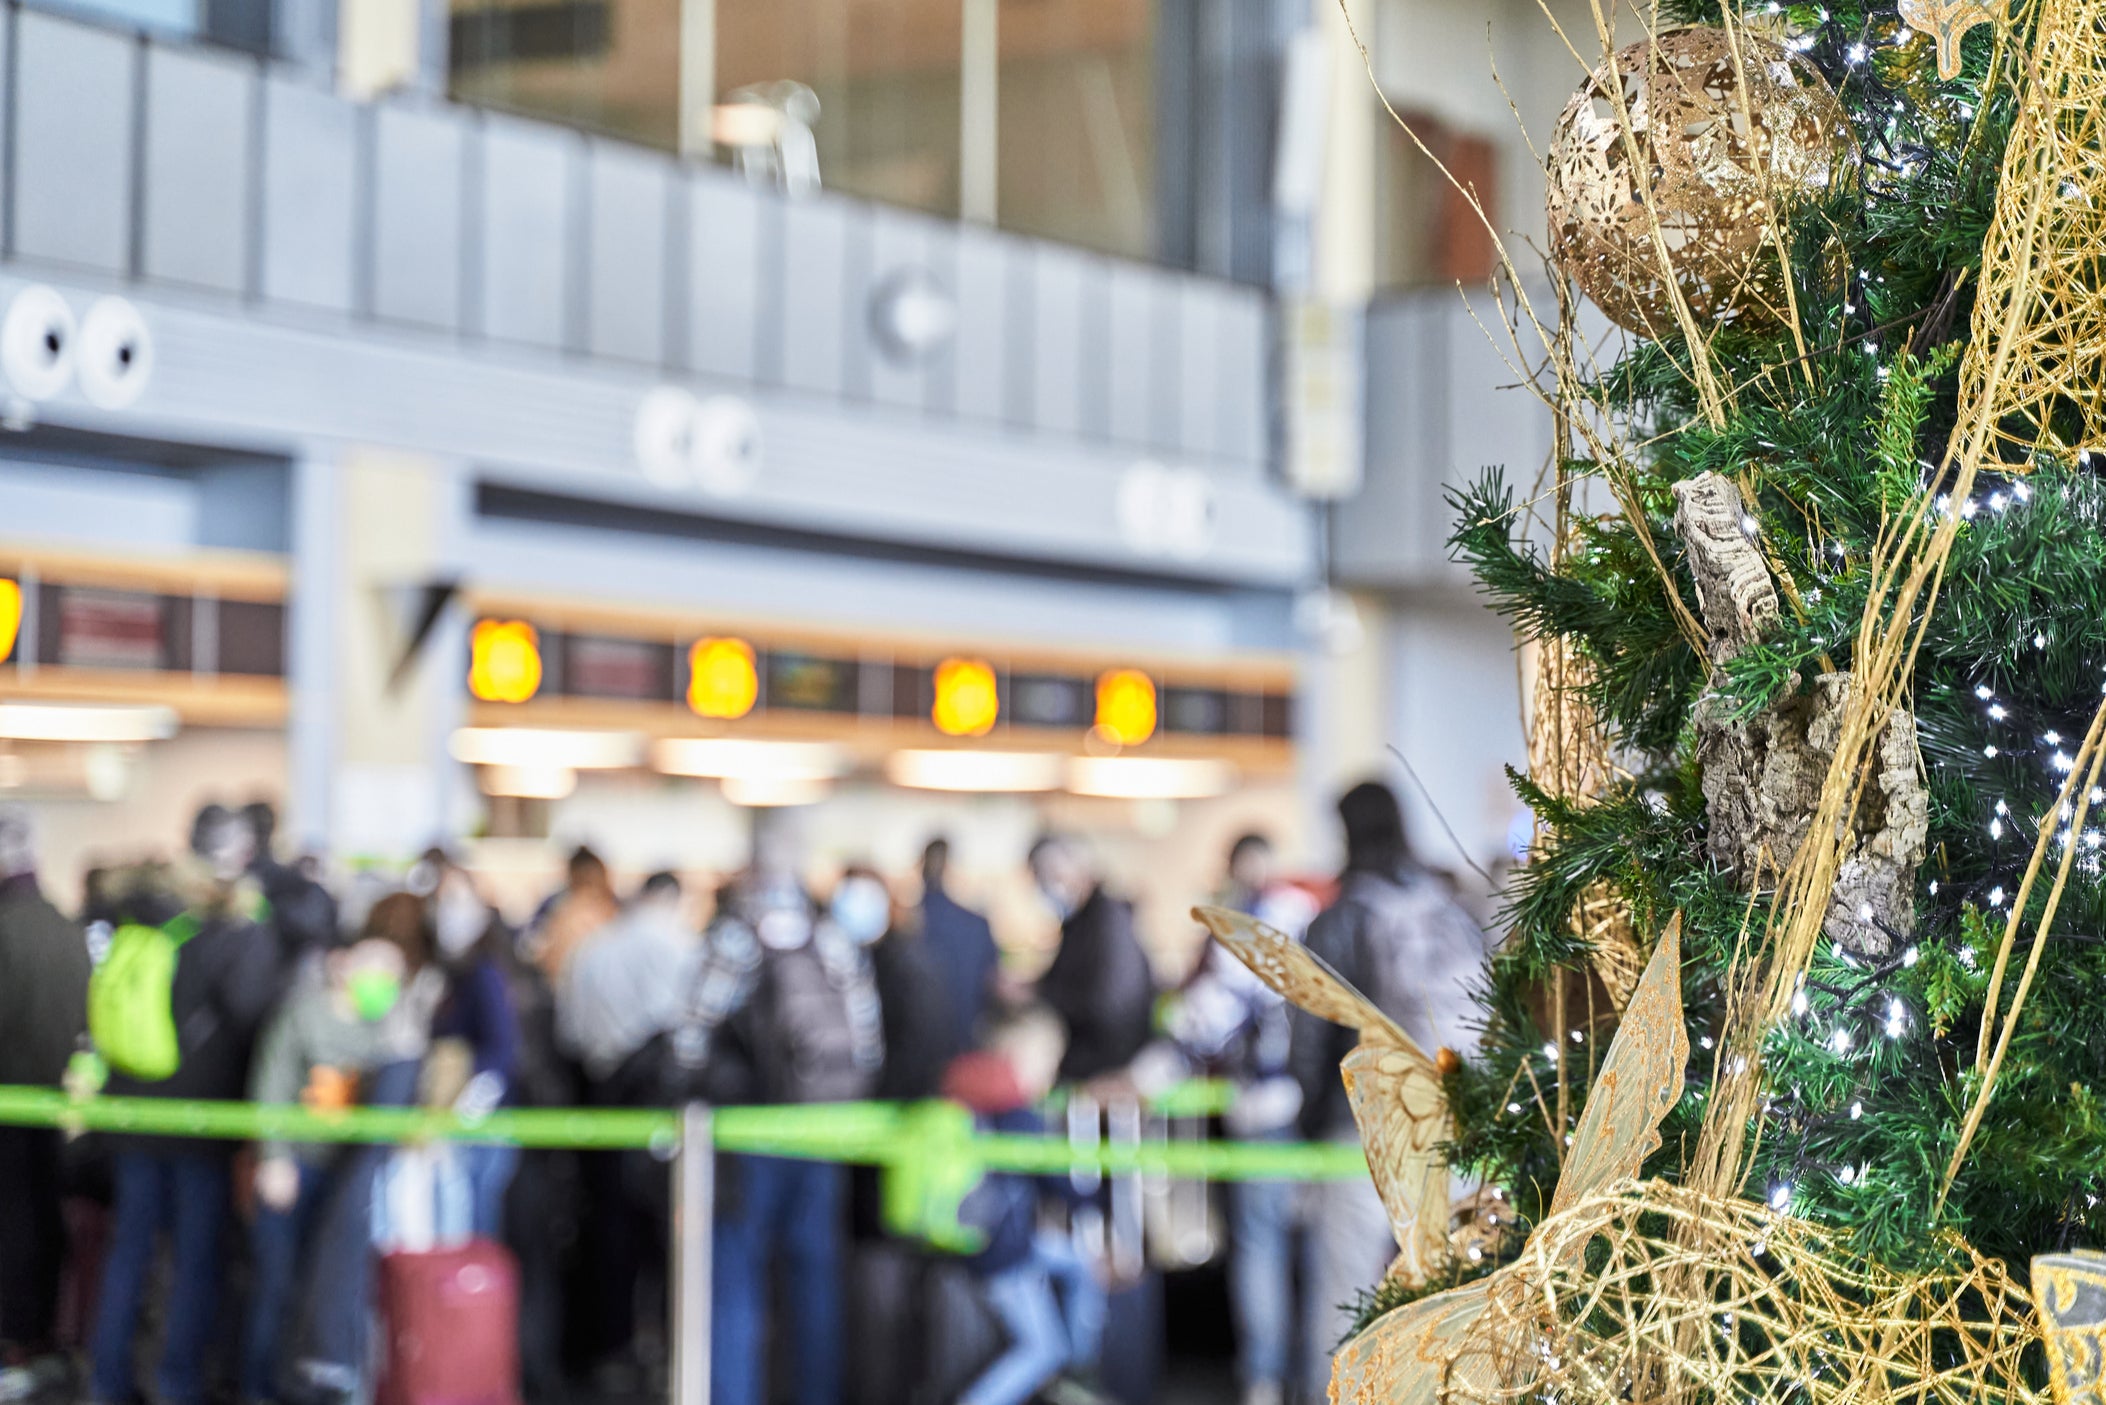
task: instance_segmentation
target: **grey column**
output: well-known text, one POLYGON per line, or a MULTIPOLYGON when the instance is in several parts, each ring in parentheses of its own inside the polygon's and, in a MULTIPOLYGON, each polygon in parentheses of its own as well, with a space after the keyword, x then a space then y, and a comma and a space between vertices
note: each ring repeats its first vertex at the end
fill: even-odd
POLYGON ((290 514, 291 575, 288 620, 288 805, 296 844, 327 851, 334 834, 334 774, 342 743, 337 651, 338 611, 344 565, 338 518, 342 474, 332 451, 311 451, 293 463, 290 514))

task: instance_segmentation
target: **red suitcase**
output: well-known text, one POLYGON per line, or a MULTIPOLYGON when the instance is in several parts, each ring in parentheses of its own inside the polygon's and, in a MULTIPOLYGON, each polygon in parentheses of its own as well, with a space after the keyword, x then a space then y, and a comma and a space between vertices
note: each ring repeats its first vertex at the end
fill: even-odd
POLYGON ((383 1351, 376 1405, 519 1405, 518 1323, 518 1270, 510 1252, 502 1246, 485 1240, 472 1240, 457 1247, 425 1252, 394 1252, 381 1257, 378 1284, 383 1351))

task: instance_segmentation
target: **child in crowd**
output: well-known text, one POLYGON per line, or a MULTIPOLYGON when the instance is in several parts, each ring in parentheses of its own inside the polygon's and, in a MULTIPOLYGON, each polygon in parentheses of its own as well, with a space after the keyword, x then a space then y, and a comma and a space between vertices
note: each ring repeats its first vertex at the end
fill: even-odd
MULTIPOLYGON (((1087 1382, 1094 1375, 1106 1314, 1105 1290, 1070 1238, 1039 1226, 1041 1183, 1019 1175, 988 1175, 967 1199, 959 1218, 986 1235, 986 1244, 968 1263, 1010 1339, 1007 1349, 965 1391, 960 1405, 1021 1405, 1043 1391, 1057 1403, 1100 1399, 1087 1382)), ((1060 1020, 1040 1006, 991 1017, 980 1048, 955 1059, 945 1076, 943 1094, 973 1111, 985 1130, 1037 1134, 1045 1128, 1034 1107, 1050 1092, 1066 1048, 1060 1020)))
MULTIPOLYGON (((243 1369, 243 1395, 250 1401, 351 1398, 358 1389, 365 1348, 370 1252, 370 1193, 379 1154, 372 1148, 269 1142, 261 1146, 256 1171, 255 1282, 243 1369), (295 1324, 294 1341, 286 1341, 287 1322, 295 1324)), ((292 992, 266 1030, 251 1075, 251 1099, 262 1104, 299 1102, 319 1110, 365 1105, 400 1105, 413 1100, 434 1007, 445 983, 431 965, 425 905, 409 893, 395 893, 374 904, 358 941, 332 954, 292 992)))

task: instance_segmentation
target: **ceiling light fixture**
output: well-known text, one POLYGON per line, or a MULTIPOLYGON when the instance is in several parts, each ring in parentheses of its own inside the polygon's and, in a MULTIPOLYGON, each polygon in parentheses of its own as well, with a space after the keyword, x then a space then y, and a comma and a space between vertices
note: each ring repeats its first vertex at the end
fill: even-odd
POLYGON ((65 742, 142 742, 167 739, 176 733, 180 722, 174 708, 163 705, 127 705, 0 702, 0 739, 65 742))
POLYGON ((1061 758, 1051 753, 933 749, 910 749, 894 752, 886 759, 885 772, 892 784, 915 789, 991 793, 1025 793, 1049 791, 1060 786, 1061 758))
POLYGON ((1228 763, 1214 760, 1149 757, 1079 757, 1070 758, 1067 768, 1067 789, 1080 796, 1121 799, 1198 799, 1222 795, 1233 787, 1237 773, 1228 763))
POLYGON ((842 748, 832 743, 780 741, 734 738, 681 738, 659 741, 652 750, 655 769, 671 775, 755 781, 827 781, 847 773, 850 764, 842 748))
POLYGON ((448 749, 456 760, 469 764, 531 768, 620 769, 638 765, 642 758, 642 738, 634 732, 502 727, 466 727, 453 732, 448 749))

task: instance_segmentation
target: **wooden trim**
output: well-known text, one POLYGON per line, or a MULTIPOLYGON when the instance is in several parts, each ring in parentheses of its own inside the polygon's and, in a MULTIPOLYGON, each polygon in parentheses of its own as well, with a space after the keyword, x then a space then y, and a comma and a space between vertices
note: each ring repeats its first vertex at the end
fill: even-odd
POLYGON ((983 657, 1010 671, 1045 671, 1092 675, 1106 668, 1128 666, 1143 668, 1160 682, 1171 686, 1219 687, 1243 691, 1293 692, 1296 681, 1296 665, 1291 655, 1268 653, 1229 656, 1143 649, 1129 652, 1062 648, 979 637, 829 628, 756 616, 659 607, 614 606, 550 597, 469 589, 461 593, 464 606, 474 615, 525 619, 541 627, 562 632, 597 633, 680 646, 712 634, 736 634, 762 647, 803 649, 853 658, 892 658, 931 665, 952 654, 983 657))
POLYGON ((201 676, 178 673, 142 673, 39 665, 26 680, 13 668, 0 669, 0 700, 166 705, 175 709, 184 725, 216 727, 282 727, 290 710, 284 680, 227 675, 201 676))
POLYGON ((110 587, 271 603, 283 602, 288 594, 289 570, 284 557, 269 553, 220 550, 123 557, 87 552, 0 543, 0 574, 13 576, 25 570, 33 571, 44 584, 110 587))

